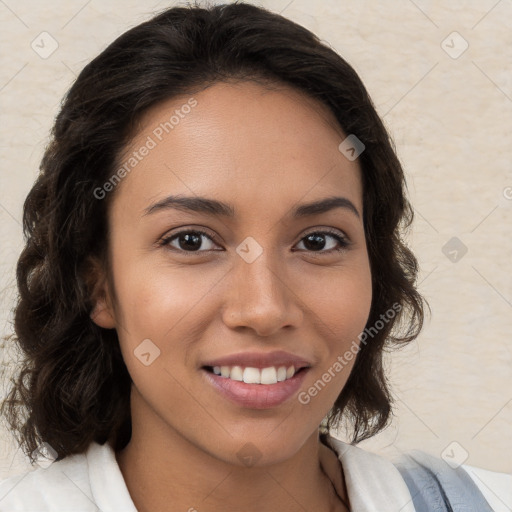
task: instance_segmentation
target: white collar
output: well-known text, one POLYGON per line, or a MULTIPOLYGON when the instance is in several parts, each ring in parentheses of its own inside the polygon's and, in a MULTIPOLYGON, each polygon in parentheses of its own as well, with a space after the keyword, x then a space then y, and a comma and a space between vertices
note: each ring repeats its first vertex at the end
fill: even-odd
POLYGON ((411 495, 406 484, 397 468, 388 460, 374 453, 366 451, 354 445, 348 444, 328 435, 328 442, 337 454, 343 469, 351 512, 415 512, 411 495))
POLYGON ((93 441, 89 446, 86 456, 88 468, 90 484, 95 503, 102 512, 138 512, 132 500, 115 456, 115 453, 111 445, 107 442, 101 445, 93 441))

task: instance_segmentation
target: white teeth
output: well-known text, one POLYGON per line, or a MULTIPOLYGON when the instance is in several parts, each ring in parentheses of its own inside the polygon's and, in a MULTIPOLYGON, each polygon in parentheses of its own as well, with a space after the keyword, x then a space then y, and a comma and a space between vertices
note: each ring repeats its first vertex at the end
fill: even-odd
POLYGON ((245 383, 254 384, 260 384, 261 382, 261 373, 258 369, 250 367, 246 367, 244 371, 243 372, 243 380, 245 383))
POLYGON ((268 367, 261 369, 250 367, 243 368, 240 366, 214 366, 212 371, 216 374, 226 378, 251 384, 258 384, 269 385, 289 379, 296 373, 295 367, 293 365, 286 368, 285 366, 275 367, 268 367))
POLYGON ((243 372, 241 367, 239 366, 235 366, 231 368, 230 377, 232 380, 241 381, 243 381, 243 372))
POLYGON ((277 372, 275 368, 273 367, 269 367, 261 370, 261 376, 260 383, 263 384, 273 384, 277 383, 277 372))
POLYGON ((287 374, 287 372, 286 367, 282 366, 281 368, 280 366, 277 372, 277 381, 281 382, 282 381, 286 380, 287 374))

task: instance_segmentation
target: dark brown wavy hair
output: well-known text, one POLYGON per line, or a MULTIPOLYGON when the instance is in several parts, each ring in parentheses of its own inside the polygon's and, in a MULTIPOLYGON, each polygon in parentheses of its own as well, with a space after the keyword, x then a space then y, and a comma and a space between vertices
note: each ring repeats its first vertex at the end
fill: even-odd
MULTIPOLYGON (((359 157, 363 182, 364 223, 372 275, 373 297, 367 327, 374 326, 393 305, 400 304, 400 312, 360 349, 348 380, 322 426, 337 427, 345 418, 351 427, 353 444, 372 436, 389 424, 392 400, 382 361, 385 348, 401 346, 416 337, 422 327, 425 303, 415 287, 418 263, 401 238, 413 220, 413 211, 405 196, 404 174, 392 142, 364 86, 354 69, 338 54, 303 27, 279 15, 249 4, 237 3, 227 5, 172 7, 122 34, 84 68, 64 98, 40 166, 40 172, 23 205, 23 229, 26 243, 17 263, 16 273, 19 296, 14 312, 14 333, 6 337, 22 356, 22 363, 0 408, 10 430, 33 464, 33 452, 45 441, 59 454, 57 460, 85 451, 93 440, 103 445, 108 440, 118 452, 131 438, 130 397, 131 379, 121 355, 116 329, 101 329, 91 320, 93 261, 100 261, 108 273, 110 262, 108 256, 107 212, 114 193, 99 201, 93 191, 104 184, 117 170, 120 156, 136 132, 140 117, 151 107, 181 94, 188 94, 225 80, 255 80, 294 88, 327 105, 345 134, 354 134, 366 145, 359 157)), ((325 442, 325 430, 320 429, 320 439, 325 442)))

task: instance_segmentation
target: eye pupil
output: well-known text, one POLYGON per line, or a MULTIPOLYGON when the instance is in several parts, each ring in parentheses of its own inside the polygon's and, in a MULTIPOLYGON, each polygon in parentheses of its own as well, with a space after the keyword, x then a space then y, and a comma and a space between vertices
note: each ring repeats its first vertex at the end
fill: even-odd
POLYGON ((180 248, 186 248, 186 249, 195 251, 199 249, 201 245, 201 235, 195 234, 184 234, 179 237, 179 241, 180 248), (185 239, 187 245, 185 246, 180 242, 185 239), (191 244, 189 243, 192 242, 191 244))
POLYGON ((325 245, 325 236, 321 234, 311 234, 306 237, 306 241, 305 246, 309 245, 314 251, 315 247, 317 249, 323 249, 325 245))

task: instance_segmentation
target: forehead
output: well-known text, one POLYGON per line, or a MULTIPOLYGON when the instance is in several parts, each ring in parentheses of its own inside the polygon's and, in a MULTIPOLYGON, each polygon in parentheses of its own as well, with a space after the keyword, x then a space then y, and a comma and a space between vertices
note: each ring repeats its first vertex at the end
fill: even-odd
POLYGON ((232 204, 251 207, 286 203, 290 206, 304 199, 312 200, 341 192, 362 210, 362 198, 360 170, 358 161, 349 161, 337 148, 345 137, 333 114, 325 105, 296 90, 284 86, 270 88, 254 82, 217 83, 195 94, 179 96, 158 104, 147 111, 140 121, 139 130, 121 157, 121 166, 131 159, 134 164, 115 192, 122 200, 139 209, 140 216, 151 202, 170 194, 180 194, 216 197, 232 204))

